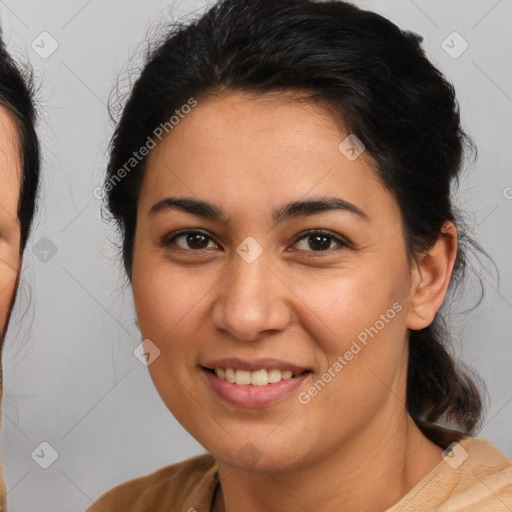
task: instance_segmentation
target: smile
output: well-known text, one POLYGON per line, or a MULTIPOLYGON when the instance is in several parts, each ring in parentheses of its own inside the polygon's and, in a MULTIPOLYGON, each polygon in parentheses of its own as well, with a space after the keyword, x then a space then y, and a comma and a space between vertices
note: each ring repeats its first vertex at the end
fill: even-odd
POLYGON ((294 373, 289 370, 281 370, 276 368, 270 369, 262 369, 255 371, 250 371, 241 369, 225 368, 216 368, 212 370, 218 378, 237 385, 247 385, 264 386, 297 377, 306 372, 294 373))
POLYGON ((252 371, 229 368, 218 368, 214 369, 202 367, 202 373, 205 377, 210 388, 219 399, 239 407, 249 408, 270 406, 292 395, 313 373, 308 370, 295 374, 289 370, 267 369, 252 371))

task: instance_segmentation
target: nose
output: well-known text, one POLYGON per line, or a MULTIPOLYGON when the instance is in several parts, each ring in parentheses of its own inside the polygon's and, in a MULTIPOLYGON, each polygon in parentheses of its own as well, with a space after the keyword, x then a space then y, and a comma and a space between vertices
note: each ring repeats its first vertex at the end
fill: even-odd
POLYGON ((215 328, 228 332, 234 338, 247 341, 254 341, 270 331, 280 331, 286 328, 292 317, 292 312, 289 302, 291 292, 263 253, 255 261, 248 263, 236 253, 233 257, 233 263, 227 275, 220 284, 218 295, 213 306, 212 315, 212 321, 215 328))

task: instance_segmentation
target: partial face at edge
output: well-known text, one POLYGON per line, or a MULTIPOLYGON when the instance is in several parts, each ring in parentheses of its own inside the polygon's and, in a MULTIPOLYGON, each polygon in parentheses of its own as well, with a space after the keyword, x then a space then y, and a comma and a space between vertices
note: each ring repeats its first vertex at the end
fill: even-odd
POLYGON ((5 108, 0 106, 0 336, 5 332, 15 295, 21 261, 20 252, 20 228, 17 209, 20 191, 22 170, 17 127, 11 113, 5 108))
POLYGON ((149 155, 139 200, 132 272, 133 294, 142 336, 156 345, 161 353, 148 368, 162 400, 185 428, 217 458, 244 467, 237 453, 249 440, 261 452, 260 468, 290 467, 327 454, 359 435, 378 418, 392 428, 390 409, 403 411, 404 403, 390 401, 390 393, 404 394, 407 362, 406 317, 411 282, 398 204, 371 169, 365 154, 350 162, 337 148, 345 136, 331 116, 315 104, 294 102, 285 97, 256 98, 236 94, 201 101, 149 155), (201 366, 214 359, 236 357, 246 360, 270 357, 310 369, 312 373, 300 388, 278 402, 266 407, 246 408, 227 403, 213 391, 201 366), (274 226, 271 212, 289 202, 329 196, 354 204, 367 218, 348 211, 331 211, 285 220, 274 226), (170 196, 200 199, 222 207, 227 217, 227 223, 168 208, 150 214, 153 205, 170 196), (305 405, 298 398, 353 347, 352 342, 379 320, 384 325, 348 362, 324 388, 305 405), (250 264, 235 250, 249 236, 262 248, 262 253, 250 264), (207 238, 180 237, 170 241, 178 230, 197 230, 207 238), (329 236, 319 241, 304 235, 309 229, 322 229, 329 236), (392 320, 386 314, 396 305, 392 320))

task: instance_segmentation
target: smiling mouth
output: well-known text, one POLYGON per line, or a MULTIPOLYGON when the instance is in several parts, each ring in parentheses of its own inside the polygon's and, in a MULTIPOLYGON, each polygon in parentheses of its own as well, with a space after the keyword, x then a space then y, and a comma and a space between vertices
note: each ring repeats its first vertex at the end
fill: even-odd
POLYGON ((265 386, 278 383, 283 380, 289 380, 311 372, 309 369, 298 373, 294 373, 290 370, 268 369, 263 369, 252 371, 230 368, 215 368, 215 369, 203 367, 203 369, 215 375, 220 379, 233 384, 244 386, 265 386))

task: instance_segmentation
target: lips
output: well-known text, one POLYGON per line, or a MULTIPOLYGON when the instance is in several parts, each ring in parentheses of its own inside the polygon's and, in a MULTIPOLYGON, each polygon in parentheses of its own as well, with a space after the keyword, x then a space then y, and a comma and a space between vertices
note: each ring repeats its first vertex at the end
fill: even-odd
POLYGON ((233 383, 219 377, 211 371, 203 368, 201 372, 210 388, 218 398, 235 406, 244 408, 267 407, 296 394, 302 386, 306 386, 311 377, 312 372, 306 371, 296 377, 285 379, 281 379, 279 382, 254 385, 252 383, 244 385, 233 383))
POLYGON ((214 393, 223 400, 240 407, 265 407, 280 401, 290 395, 311 378, 312 371, 304 366, 299 365, 272 358, 262 358, 255 360, 244 360, 237 358, 227 358, 209 361, 201 367, 202 372, 214 393))

